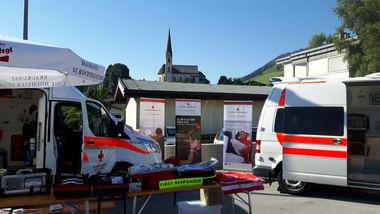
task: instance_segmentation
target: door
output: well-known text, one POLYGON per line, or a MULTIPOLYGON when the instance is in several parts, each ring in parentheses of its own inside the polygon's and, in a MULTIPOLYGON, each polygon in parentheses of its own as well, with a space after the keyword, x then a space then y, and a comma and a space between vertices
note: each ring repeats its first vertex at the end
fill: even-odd
POLYGON ((57 172, 64 173, 80 173, 82 165, 81 160, 83 141, 83 134, 81 122, 82 108, 80 102, 58 102, 54 107, 54 120, 53 127, 54 137, 56 142, 57 152, 57 172))
POLYGON ((84 144, 82 161, 83 163, 82 173, 87 173, 94 174, 104 172, 110 172, 112 169, 116 161, 116 155, 118 140, 115 136, 116 136, 116 132, 115 123, 110 117, 107 113, 106 109, 100 104, 95 102, 87 101, 86 104, 86 110, 83 115, 84 144))
POLYGON ((318 82, 289 84, 286 90, 285 95, 283 142, 283 175, 284 179, 316 183, 347 186, 347 146, 346 117, 346 89, 344 84, 335 81, 331 83, 324 81, 318 82))

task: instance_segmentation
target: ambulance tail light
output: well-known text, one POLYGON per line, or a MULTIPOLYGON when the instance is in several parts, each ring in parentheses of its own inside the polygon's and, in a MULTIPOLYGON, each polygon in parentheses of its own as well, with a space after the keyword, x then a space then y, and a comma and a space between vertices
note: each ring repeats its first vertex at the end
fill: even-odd
POLYGON ((261 140, 256 140, 256 153, 260 153, 261 140))

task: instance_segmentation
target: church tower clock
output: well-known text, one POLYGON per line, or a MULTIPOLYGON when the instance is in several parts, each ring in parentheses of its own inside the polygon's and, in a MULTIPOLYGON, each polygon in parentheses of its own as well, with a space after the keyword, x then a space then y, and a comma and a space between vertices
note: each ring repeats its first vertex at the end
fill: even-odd
POLYGON ((164 81, 168 82, 172 82, 172 49, 171 45, 170 28, 169 30, 168 40, 167 45, 166 54, 165 71, 165 77, 164 81))

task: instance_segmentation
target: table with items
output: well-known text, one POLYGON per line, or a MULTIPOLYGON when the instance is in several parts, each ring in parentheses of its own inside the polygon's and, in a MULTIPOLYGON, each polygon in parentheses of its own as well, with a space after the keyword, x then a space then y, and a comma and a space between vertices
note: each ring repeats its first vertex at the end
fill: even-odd
MULTIPOLYGON (((43 186, 52 191, 41 192, 35 192, 33 186, 29 187, 30 191, 29 194, 19 195, 9 195, 5 194, 14 192, 1 189, 2 197, 0 200, 0 213, 10 213, 9 209, 14 208, 12 213, 17 213, 18 209, 22 209, 22 207, 40 207, 29 209, 19 213, 52 213, 56 211, 62 213, 88 213, 92 211, 100 213, 101 210, 108 210, 117 209, 113 199, 123 199, 124 213, 126 213, 128 197, 132 199, 132 212, 135 214, 137 210, 137 197, 142 196, 148 196, 140 209, 139 214, 144 209, 152 195, 157 194, 170 193, 174 193, 174 206, 176 203, 176 193, 184 191, 200 190, 200 208, 217 206, 221 209, 223 193, 231 196, 232 208, 234 213, 234 195, 240 198, 245 204, 249 206, 249 213, 251 213, 251 201, 249 192, 256 190, 263 190, 263 180, 258 178, 251 174, 243 174, 235 172, 222 172, 217 174, 214 167, 218 160, 211 160, 194 164, 190 164, 173 166, 173 164, 163 163, 156 163, 149 165, 133 166, 129 168, 128 173, 121 171, 114 173, 104 173, 90 176, 82 174, 68 173, 59 173, 54 176, 54 184, 43 186), (244 201, 237 193, 248 193, 248 201, 244 201), (85 202, 82 204, 76 204, 70 202, 85 202), (43 205, 50 205, 44 208, 43 205), (103 198, 107 201, 102 202, 103 198)), ((182 209, 196 208, 192 201, 187 202, 177 202, 179 210, 182 209)), ((34 184, 40 183, 33 179, 34 184)), ((24 188, 27 186, 24 182, 24 188)))

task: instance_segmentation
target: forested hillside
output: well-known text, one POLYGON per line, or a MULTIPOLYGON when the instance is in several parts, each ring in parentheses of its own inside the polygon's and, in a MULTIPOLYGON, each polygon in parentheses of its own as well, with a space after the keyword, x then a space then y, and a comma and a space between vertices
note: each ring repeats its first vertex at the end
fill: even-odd
POLYGON ((241 77, 242 82, 246 83, 252 81, 252 80, 265 84, 269 84, 268 79, 271 77, 276 76, 283 75, 283 67, 277 66, 275 60, 288 56, 291 54, 301 51, 306 50, 304 49, 300 49, 295 51, 285 53, 278 56, 258 69, 245 76, 241 77))

